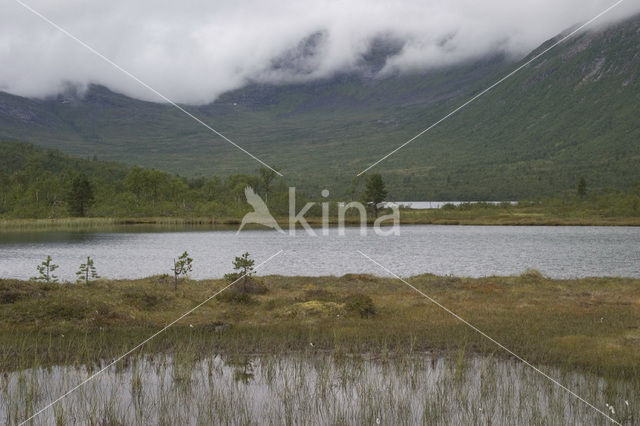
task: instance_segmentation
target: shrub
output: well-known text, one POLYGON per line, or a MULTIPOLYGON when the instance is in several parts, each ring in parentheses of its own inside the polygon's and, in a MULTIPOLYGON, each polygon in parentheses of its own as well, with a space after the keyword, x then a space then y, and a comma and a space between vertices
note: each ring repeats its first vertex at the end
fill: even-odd
POLYGON ((375 276, 374 276, 370 274, 363 274, 350 273, 343 275, 342 279, 353 281, 371 281, 375 280, 375 276))
POLYGON ((25 283, 15 280, 0 280, 0 304, 12 304, 22 299, 39 297, 43 297, 47 288, 42 288, 46 285, 37 285, 30 283, 25 283))
POLYGON ((302 299, 304 301, 309 301, 314 300, 326 302, 335 302, 337 299, 337 295, 330 291, 323 289, 309 289, 304 292, 302 299))
POLYGON ((92 303, 84 303, 78 300, 64 299, 58 299, 44 304, 40 313, 40 318, 50 320, 64 320, 68 321, 85 319, 90 317, 98 311, 98 313, 109 310, 102 306, 95 305, 92 303))
POLYGON ((150 310, 155 308, 163 302, 164 298, 159 295, 151 293, 144 291, 129 290, 122 295, 124 302, 139 309, 146 310, 150 310))
POLYGON ((250 304, 254 302, 250 294, 242 292, 236 291, 227 291, 222 293, 218 297, 218 299, 223 302, 239 304, 246 305, 250 304))
POLYGON ((545 280, 543 274, 539 271, 535 269, 527 269, 521 274, 521 278, 528 280, 535 281, 545 280))
POLYGON ((332 317, 338 315, 344 315, 344 309, 342 305, 334 302, 323 302, 316 300, 311 300, 311 301, 299 303, 295 303, 282 310, 282 314, 293 318, 300 317, 332 317))
POLYGON ((0 292, 0 304, 10 304, 14 303, 24 296, 23 292, 9 290, 7 291, 0 292))
POLYGON ((259 281, 254 278, 245 277, 237 283, 231 287, 231 292, 236 292, 250 294, 258 294, 258 295, 267 293, 269 291, 266 285, 259 281))
POLYGON ((157 283, 158 284, 164 285, 165 284, 169 284, 171 281, 171 276, 168 274, 159 274, 161 275, 157 275, 150 277, 150 280, 157 283))
POLYGON ((277 309, 286 308, 297 302, 296 300, 291 298, 275 298, 266 301, 263 306, 266 311, 272 311, 277 309))
POLYGON ((359 314, 361 318, 367 318, 372 316, 376 314, 376 309, 373 301, 370 296, 360 293, 353 293, 345 298, 345 307, 348 312, 355 313, 359 314))

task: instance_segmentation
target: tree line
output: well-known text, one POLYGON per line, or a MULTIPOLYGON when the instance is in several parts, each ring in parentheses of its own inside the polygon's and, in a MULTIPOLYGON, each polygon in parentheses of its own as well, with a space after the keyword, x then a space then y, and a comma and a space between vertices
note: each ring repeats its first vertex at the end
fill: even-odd
MULTIPOLYGON (((119 164, 72 157, 56 151, 39 148, 27 144, 0 142, 0 217, 11 218, 51 218, 92 216, 98 217, 189 216, 242 217, 250 208, 246 202, 244 190, 248 185, 265 201, 274 216, 283 216, 289 214, 289 189, 287 183, 268 167, 261 167, 251 174, 236 174, 224 177, 217 176, 189 178, 157 170, 138 167, 129 167, 119 164)), ((387 192, 380 174, 369 175, 353 182, 351 199, 366 202, 378 216, 377 205, 386 198, 387 192)), ((296 190, 296 206, 302 206, 308 201, 308 197, 296 190)), ((321 216, 320 206, 316 205, 308 212, 308 216, 321 216)))
POLYGON ((55 218, 73 216, 178 216, 182 215, 219 216, 237 216, 243 214, 247 208, 244 197, 244 188, 250 186, 264 199, 275 213, 281 213, 287 210, 288 191, 284 181, 274 179, 277 175, 271 170, 262 167, 254 174, 239 174, 223 177, 218 176, 191 178, 170 174, 159 170, 131 167, 91 160, 76 159, 54 151, 48 151, 20 144, 5 144, 0 149, 0 216, 11 218, 55 218))

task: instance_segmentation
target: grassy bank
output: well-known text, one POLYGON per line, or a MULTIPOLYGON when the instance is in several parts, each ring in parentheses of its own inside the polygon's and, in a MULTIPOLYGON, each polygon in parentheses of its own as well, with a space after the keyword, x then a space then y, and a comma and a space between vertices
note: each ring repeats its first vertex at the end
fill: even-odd
MULTIPOLYGON (((83 217, 79 218, 28 219, 0 219, 0 231, 70 230, 103 230, 136 228, 145 229, 178 227, 214 227, 222 229, 231 229, 236 230, 241 223, 242 217, 83 217)), ((307 222, 313 227, 322 227, 322 217, 307 217, 307 222)), ((359 217, 346 217, 344 223, 348 226, 360 225, 359 217)), ((289 229, 288 217, 277 217, 277 221, 283 229, 289 229)), ((259 225, 247 224, 244 229, 268 229, 259 225)), ((328 223, 335 227, 338 223, 336 218, 331 218, 328 223)))
POLYGON ((440 209, 418 210, 410 210, 406 209, 401 212, 401 224, 464 225, 484 225, 491 226, 495 225, 512 226, 640 226, 640 217, 610 217, 598 215, 570 216, 559 215, 541 208, 512 208, 502 211, 496 208, 485 209, 479 208, 465 211, 461 209, 449 211, 440 209))
POLYGON ((240 222, 234 218, 195 217, 191 218, 181 217, 69 217, 65 218, 41 219, 0 219, 0 230, 17 231, 23 230, 56 229, 102 229, 116 227, 139 226, 178 226, 201 225, 235 225, 240 222))
MULTIPOLYGON (((452 210, 434 209, 422 210, 402 209, 399 223, 407 225, 429 224, 438 225, 472 225, 537 226, 640 226, 640 217, 610 217, 594 215, 576 216, 564 216, 545 211, 540 208, 512 208, 505 210, 494 208, 478 208, 469 210, 452 210)), ((0 231, 65 230, 99 230, 124 227, 213 226, 237 228, 241 221, 242 217, 86 217, 80 218, 31 219, 0 219, 0 231)), ((322 225, 322 217, 307 217, 307 221, 311 226, 318 227, 322 225)), ((359 217, 346 217, 345 226, 360 225, 359 217)), ((280 217, 276 220, 285 230, 289 225, 288 218, 280 217)), ((330 226, 337 226, 337 218, 333 217, 329 219, 330 226)), ((374 221, 369 221, 371 226, 374 221)))
MULTIPOLYGON (((170 353, 188 348, 194 353, 209 354, 213 352, 248 353, 278 353, 307 350, 349 353, 408 354, 421 351, 444 352, 450 350, 504 355, 501 350, 397 280, 361 275, 347 275, 342 277, 292 277, 270 276, 261 279, 270 290, 265 294, 236 298, 227 290, 145 346, 142 351, 170 353)), ((600 278, 573 280, 552 280, 530 273, 519 277, 496 277, 477 279, 422 275, 409 279, 411 283, 531 362, 590 372, 615 377, 631 377, 640 375, 640 279, 600 278)), ((34 283, 14 280, 0 280, 0 366, 6 370, 44 364, 76 364, 110 358, 124 352, 224 286, 223 280, 185 281, 175 293, 167 277, 152 277, 140 280, 103 280, 89 286, 34 283)))

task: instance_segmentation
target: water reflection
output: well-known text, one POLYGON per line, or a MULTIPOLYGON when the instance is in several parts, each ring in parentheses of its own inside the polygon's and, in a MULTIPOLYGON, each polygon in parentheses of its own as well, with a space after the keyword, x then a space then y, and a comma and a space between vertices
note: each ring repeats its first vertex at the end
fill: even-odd
MULTIPOLYGON (((185 354, 175 357, 134 358, 129 364, 109 369, 38 417, 37 424, 324 424, 495 424, 607 424, 607 418, 533 370, 518 362, 488 357, 454 355, 449 358, 418 354, 396 358, 381 358, 364 355, 335 357, 316 353, 236 358, 213 356, 198 361, 185 354)), ((86 367, 60 366, 25 370, 6 374, 0 381, 0 423, 13 425, 83 380, 89 373, 86 367)), ((566 372, 553 368, 543 368, 546 372, 594 405, 606 411, 622 424, 632 422, 640 413, 637 381, 609 381, 592 375, 566 372), (607 406, 615 407, 614 414, 607 406)))

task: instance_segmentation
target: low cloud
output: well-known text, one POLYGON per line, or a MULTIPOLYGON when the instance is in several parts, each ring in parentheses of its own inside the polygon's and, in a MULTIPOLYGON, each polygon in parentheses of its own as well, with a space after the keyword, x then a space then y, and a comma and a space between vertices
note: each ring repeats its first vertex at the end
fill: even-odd
MULTIPOLYGON (((398 1, 358 0, 346 2, 313 0, 301 2, 284 0, 250 1, 221 0, 215 2, 200 0, 174 2, 113 0, 106 2, 26 0, 29 5, 168 97, 178 102, 199 104, 211 102, 222 93, 253 82, 281 83, 306 81, 331 76, 337 72, 361 70, 364 62, 379 63, 374 72, 381 74, 423 70, 499 52, 518 57, 570 26, 586 21, 612 4, 612 0, 523 0, 519 1, 489 0, 479 2, 472 0, 398 1)), ((158 97, 12 0, 6 0, 0 18, 0 90, 23 96, 42 97, 53 95, 74 86, 82 88, 92 83, 105 85, 113 90, 141 99, 159 101, 158 97)), ((601 22, 609 22, 640 12, 640 4, 625 1, 601 22)))

